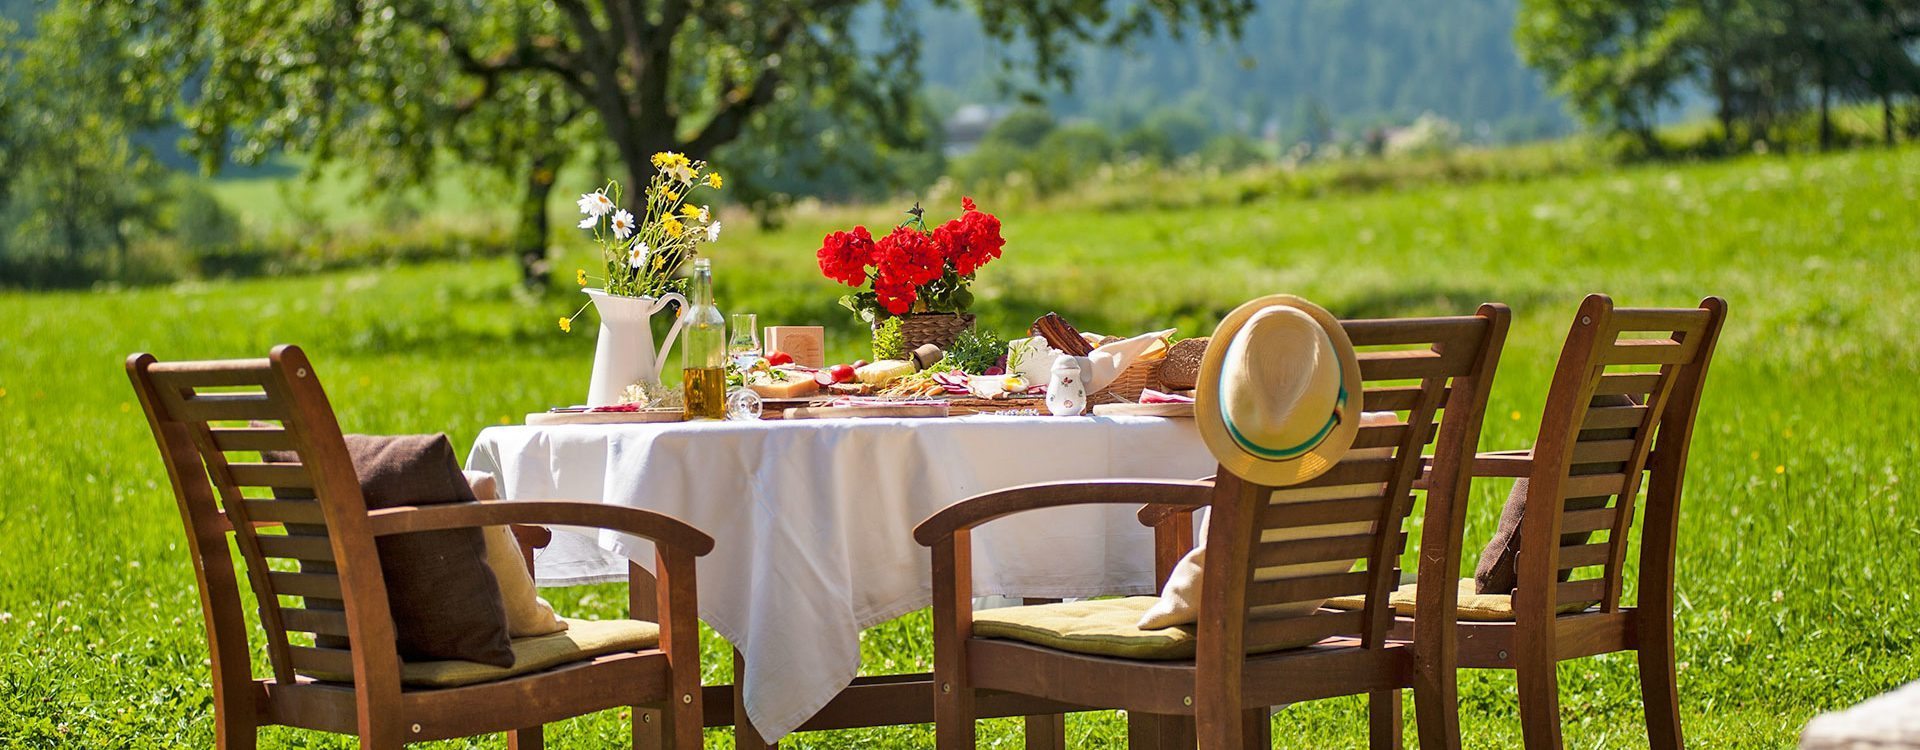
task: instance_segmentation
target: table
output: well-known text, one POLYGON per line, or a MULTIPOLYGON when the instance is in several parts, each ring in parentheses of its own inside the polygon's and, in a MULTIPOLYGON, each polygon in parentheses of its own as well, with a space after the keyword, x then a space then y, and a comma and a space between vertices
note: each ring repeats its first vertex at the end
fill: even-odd
MULTIPOLYGON (((745 671, 736 681, 745 715, 762 737, 774 741, 792 731, 853 725, 829 704, 870 684, 921 689, 930 716, 930 682, 897 677, 856 682, 860 630, 930 605, 930 554, 911 539, 911 528, 937 510, 975 494, 1033 482, 1106 478, 1192 479, 1213 474, 1216 465, 1190 420, 1141 417, 1047 417, 979 415, 944 419, 882 419, 494 427, 481 432, 468 459, 469 468, 495 474, 503 498, 588 500, 634 506, 675 516, 715 537, 715 550, 698 562, 699 616, 744 655, 745 671)), ((1048 598, 1153 593, 1152 537, 1129 506, 1048 509, 987 524, 974 533, 975 595, 1048 598)), ((542 586, 625 580, 628 560, 651 566, 652 545, 616 532, 562 529, 535 560, 542 586)), ((732 694, 709 687, 709 724, 727 723, 732 694)))

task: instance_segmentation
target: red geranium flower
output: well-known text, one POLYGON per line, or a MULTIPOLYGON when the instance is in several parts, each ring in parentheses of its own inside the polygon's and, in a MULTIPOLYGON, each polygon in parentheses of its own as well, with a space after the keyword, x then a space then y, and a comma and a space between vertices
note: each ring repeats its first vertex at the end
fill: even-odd
POLYGON ((960 275, 970 275, 980 267, 1001 256, 1005 241, 1001 234, 1000 220, 992 214, 980 212, 969 197, 963 200, 964 215, 943 225, 935 233, 935 240, 941 245, 947 259, 960 275))
POLYGON ((851 232, 841 231, 834 232, 824 237, 822 246, 817 252, 817 259, 823 274, 829 278, 850 286, 859 286, 867 281, 866 267, 876 265, 876 244, 865 226, 856 226, 851 232))
POLYGON ((876 243, 875 262, 880 276, 891 281, 917 286, 931 282, 940 277, 944 269, 945 258, 930 236, 902 225, 876 243))

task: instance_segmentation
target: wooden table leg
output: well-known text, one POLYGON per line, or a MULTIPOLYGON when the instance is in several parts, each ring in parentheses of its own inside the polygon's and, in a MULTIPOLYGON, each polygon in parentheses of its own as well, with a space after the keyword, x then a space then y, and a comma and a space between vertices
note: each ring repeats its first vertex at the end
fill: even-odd
POLYGON ((767 743, 754 728, 746 713, 743 691, 745 663, 742 654, 736 648, 733 652, 734 679, 733 684, 733 706, 735 733, 735 747, 739 750, 777 750, 777 743, 767 743))

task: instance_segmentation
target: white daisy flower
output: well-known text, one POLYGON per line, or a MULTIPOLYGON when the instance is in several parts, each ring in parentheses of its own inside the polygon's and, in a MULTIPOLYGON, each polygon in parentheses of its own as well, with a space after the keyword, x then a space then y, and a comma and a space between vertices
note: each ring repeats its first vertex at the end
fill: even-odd
POLYGON ((598 217, 592 216, 588 216, 580 221, 577 226, 581 229, 594 229, 600 220, 598 217))
POLYGON ((597 218, 605 215, 614 209, 614 203, 602 192, 596 191, 581 196, 577 204, 583 214, 597 218))
POLYGON ((623 240, 631 236, 635 228, 633 215, 624 208, 615 212, 611 220, 610 225, 616 237, 623 240))
POLYGON ((716 221, 707 226, 707 241, 712 242, 716 241, 721 231, 721 223, 716 221))
POLYGON ((637 269, 642 268, 646 263, 649 247, 643 242, 637 242, 629 251, 628 256, 628 260, 630 267, 637 269))
POLYGON ((677 165, 666 170, 668 175, 684 184, 691 184, 695 176, 695 171, 688 166, 681 165, 677 165))
POLYGON ((710 207, 706 205, 701 205, 698 216, 700 221, 704 223, 711 221, 710 207))

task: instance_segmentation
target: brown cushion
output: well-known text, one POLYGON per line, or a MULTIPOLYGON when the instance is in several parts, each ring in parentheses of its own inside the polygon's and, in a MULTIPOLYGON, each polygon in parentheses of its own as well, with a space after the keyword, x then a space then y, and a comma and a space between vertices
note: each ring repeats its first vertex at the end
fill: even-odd
MULTIPOLYGON (((400 656, 408 661, 459 660, 500 667, 513 667, 514 657, 500 588, 486 561, 486 541, 480 528, 466 528, 392 535, 376 539, 400 656)), ((449 439, 443 434, 402 436, 345 435, 346 446, 361 485, 367 509, 475 501, 449 439)), ((289 462, 298 460, 292 453, 263 453, 267 462, 289 462)))
MULTIPOLYGON (((1526 511, 1530 481, 1521 477, 1515 482, 1504 505, 1497 530, 1480 554, 1473 579, 1480 594, 1511 594, 1517 586, 1517 561, 1521 545, 1520 527, 1526 511)), ((1604 507, 1609 497, 1568 499, 1565 509, 1576 510, 1604 507)), ((1593 407, 1624 406, 1634 403, 1629 397, 1618 395, 1596 395, 1591 402, 1593 407)), ((1620 471, 1625 467, 1618 465, 1600 466, 1584 465, 1575 467, 1575 474, 1620 471)), ((1589 531, 1563 535, 1561 546, 1584 544, 1590 536, 1589 531)), ((1633 429, 1618 430, 1620 438, 1632 437, 1633 429)), ((1561 571, 1560 580, 1566 580, 1571 571, 1561 571)))

